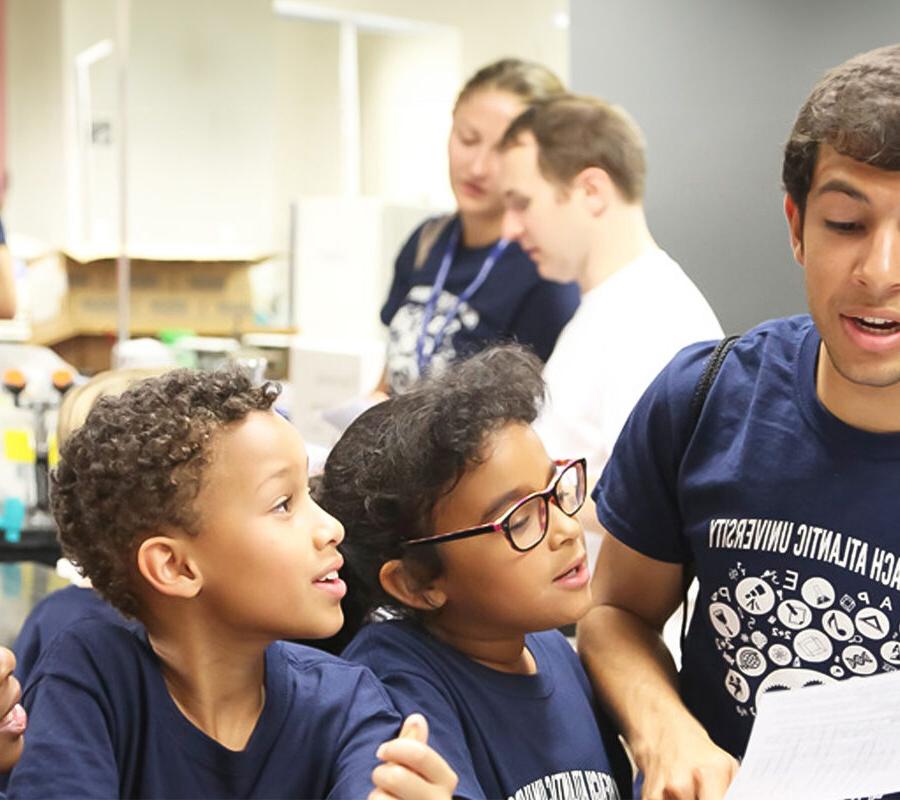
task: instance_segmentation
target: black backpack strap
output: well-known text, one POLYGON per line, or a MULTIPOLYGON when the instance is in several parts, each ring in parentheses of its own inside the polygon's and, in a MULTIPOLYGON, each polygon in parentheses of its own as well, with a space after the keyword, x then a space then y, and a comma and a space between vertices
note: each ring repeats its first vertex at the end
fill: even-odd
MULTIPOLYGON (((724 361, 729 352, 741 336, 731 335, 722 339, 716 346, 708 358, 693 394, 690 407, 689 438, 695 430, 710 390, 714 383, 724 361)), ((688 590, 695 574, 694 565, 690 562, 684 565, 683 577, 682 606, 682 619, 680 639, 681 652, 684 653, 688 623, 688 590)))

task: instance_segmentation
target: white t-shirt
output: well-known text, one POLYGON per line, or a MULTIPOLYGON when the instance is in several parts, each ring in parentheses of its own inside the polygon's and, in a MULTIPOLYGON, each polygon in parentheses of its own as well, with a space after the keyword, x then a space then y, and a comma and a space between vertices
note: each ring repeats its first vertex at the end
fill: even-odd
POLYGON ((578 310, 563 330, 543 373, 548 387, 548 402, 535 426, 552 458, 574 458, 584 456, 588 459, 589 492, 605 465, 614 444, 630 412, 651 381, 681 348, 697 341, 721 338, 723 334, 717 317, 702 294, 674 260, 663 251, 656 248, 623 267, 598 286, 583 295, 578 310))

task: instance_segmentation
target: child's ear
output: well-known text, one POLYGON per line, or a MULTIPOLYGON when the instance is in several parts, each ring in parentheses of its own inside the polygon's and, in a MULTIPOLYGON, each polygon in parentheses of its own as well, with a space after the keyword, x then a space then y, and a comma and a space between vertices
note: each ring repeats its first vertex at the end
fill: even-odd
POLYGON ((166 536, 154 536, 143 541, 137 553, 137 565, 140 573, 153 589, 164 595, 188 599, 196 596, 202 587, 203 580, 198 566, 189 553, 186 543, 183 539, 166 536))
POLYGON ((441 608, 446 601, 446 594, 433 583, 424 587, 410 574, 402 560, 394 559, 384 563, 379 572, 379 580, 384 591, 404 605, 408 607, 426 611, 432 611, 441 608))

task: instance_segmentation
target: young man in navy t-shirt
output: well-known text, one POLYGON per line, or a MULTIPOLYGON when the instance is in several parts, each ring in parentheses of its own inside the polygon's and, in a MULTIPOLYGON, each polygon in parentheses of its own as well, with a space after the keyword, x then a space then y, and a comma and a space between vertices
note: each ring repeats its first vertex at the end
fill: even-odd
POLYGON ((626 425, 594 493, 599 521, 609 533, 599 555, 594 583, 596 605, 579 626, 580 651, 598 689, 618 717, 645 779, 645 796, 721 798, 745 749, 760 693, 886 672, 900 667, 900 538, 897 533, 897 472, 900 465, 900 101, 900 44, 852 58, 823 77, 801 110, 786 148, 784 161, 785 209, 794 256, 805 271, 810 316, 766 322, 741 338, 725 359, 698 418, 692 415, 692 400, 714 343, 700 344, 682 351, 647 390, 626 425), (680 679, 658 633, 681 601, 685 578, 693 572, 699 580, 699 594, 685 644, 680 679))
POLYGON ((409 722, 397 740, 400 718, 379 682, 367 670, 281 639, 332 635, 342 624, 341 525, 314 503, 308 493, 306 453, 298 432, 271 409, 279 390, 271 383, 256 388, 240 373, 179 370, 135 384, 119 397, 102 397, 65 445, 53 481, 53 508, 65 554, 81 567, 99 593, 136 624, 102 615, 86 615, 52 640, 33 667, 22 699, 30 720, 24 750, 8 786, 9 797, 366 797, 375 785, 398 797, 450 797, 457 780, 446 764, 427 744, 423 721, 409 722))

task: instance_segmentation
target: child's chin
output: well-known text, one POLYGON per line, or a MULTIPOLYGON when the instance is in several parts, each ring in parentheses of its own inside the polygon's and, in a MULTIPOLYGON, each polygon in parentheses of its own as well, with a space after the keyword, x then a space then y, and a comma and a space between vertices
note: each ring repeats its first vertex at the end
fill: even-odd
POLYGON ((573 609, 568 614, 560 615, 558 622, 554 623, 553 627, 559 628, 563 628, 568 626, 577 624, 590 610, 593 606, 592 597, 588 595, 584 603, 573 609))
POLYGON ((295 636, 295 638, 316 639, 325 639, 333 636, 339 632, 343 626, 344 622, 343 613, 338 606, 335 614, 314 621, 307 621, 311 623, 304 626, 303 632, 295 636))

